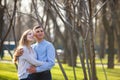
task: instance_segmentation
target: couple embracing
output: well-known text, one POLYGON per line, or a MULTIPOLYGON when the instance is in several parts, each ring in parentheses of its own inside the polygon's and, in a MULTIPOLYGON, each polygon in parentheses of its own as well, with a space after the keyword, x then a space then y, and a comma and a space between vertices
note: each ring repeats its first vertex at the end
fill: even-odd
POLYGON ((25 31, 22 35, 20 39, 19 44, 14 54, 14 62, 17 62, 18 64, 18 74, 19 80, 52 80, 50 69, 55 65, 55 49, 53 45, 53 44, 48 41, 44 39, 44 35, 45 36, 43 28, 40 26, 35 26, 32 31, 31 29, 25 31), (32 44, 34 40, 35 37, 36 43, 32 44))

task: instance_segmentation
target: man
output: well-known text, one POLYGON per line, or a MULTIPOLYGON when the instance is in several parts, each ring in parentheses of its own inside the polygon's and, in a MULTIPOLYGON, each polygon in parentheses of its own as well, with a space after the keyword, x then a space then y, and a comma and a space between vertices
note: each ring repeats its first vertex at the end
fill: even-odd
MULTIPOLYGON (((32 66, 28 69, 26 70, 30 73, 33 73, 29 76, 31 76, 31 79, 36 80, 52 80, 52 79, 51 75, 50 70, 55 64, 55 49, 53 45, 49 42, 44 39, 44 31, 42 27, 40 26, 35 26, 33 29, 34 34, 36 41, 36 43, 32 45, 32 47, 35 51, 37 55, 37 60, 43 61, 43 65, 41 66, 37 66, 39 67, 32 66)), ((22 51, 23 50, 19 51, 21 50, 17 51, 16 51, 15 55, 17 56, 21 54, 18 54, 22 52, 22 51)))

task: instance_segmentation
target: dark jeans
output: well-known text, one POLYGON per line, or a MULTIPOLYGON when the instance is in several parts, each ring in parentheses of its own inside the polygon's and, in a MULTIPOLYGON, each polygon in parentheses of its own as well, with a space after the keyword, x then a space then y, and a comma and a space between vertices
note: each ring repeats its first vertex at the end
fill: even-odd
POLYGON ((26 79, 19 79, 22 80, 28 80, 26 79))
POLYGON ((30 80, 27 78, 23 79, 19 79, 22 80, 30 80))
POLYGON ((28 78, 20 79, 21 80, 34 80, 32 79, 28 76, 28 78))
POLYGON ((38 73, 31 74, 27 77, 31 80, 52 80, 51 73, 49 70, 46 71, 38 73))

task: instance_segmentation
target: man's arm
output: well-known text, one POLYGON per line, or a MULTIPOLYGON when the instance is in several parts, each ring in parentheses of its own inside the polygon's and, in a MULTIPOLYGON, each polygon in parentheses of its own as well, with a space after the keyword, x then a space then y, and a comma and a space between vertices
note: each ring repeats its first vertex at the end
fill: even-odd
POLYGON ((47 48, 47 52, 46 50, 47 54, 46 58, 47 56, 47 61, 42 63, 44 64, 40 65, 42 66, 36 67, 30 66, 32 67, 28 69, 29 74, 30 73, 41 72, 48 70, 50 70, 55 64, 55 49, 53 45, 49 45, 47 48))

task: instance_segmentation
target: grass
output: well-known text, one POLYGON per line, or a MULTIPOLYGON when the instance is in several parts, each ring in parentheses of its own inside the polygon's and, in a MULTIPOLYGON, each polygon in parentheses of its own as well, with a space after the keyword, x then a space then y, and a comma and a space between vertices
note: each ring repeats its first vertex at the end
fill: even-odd
MULTIPOLYGON (((18 80, 17 73, 17 71, 14 64, 10 62, 9 63, 7 62, 0 61, 0 80, 18 80)), ((115 66, 115 68, 113 69, 107 69, 107 68, 105 65, 105 69, 107 76, 107 80, 120 80, 120 68, 120 63, 117 63, 117 61, 115 61, 115 64, 119 64, 119 65, 115 66)), ((53 80, 65 80, 63 75, 60 69, 58 64, 56 62, 56 64, 51 71, 52 73, 53 80)), ((73 72, 73 68, 66 65, 67 64, 62 64, 68 78, 68 80, 75 80, 74 77, 73 72)), ((77 80, 83 80, 84 76, 83 77, 83 72, 81 67, 78 63, 76 68, 75 67, 76 72, 76 76, 77 80)), ((100 65, 98 66, 97 67, 97 74, 98 80, 106 80, 105 77, 103 70, 102 71, 102 66, 100 65)), ((9 61, 11 60, 11 57, 6 55, 8 55, 7 53, 3 59, 9 61)), ((100 64, 98 63, 100 63, 100 59, 96 59, 96 63, 100 64)), ((107 63, 107 60, 105 59, 103 59, 103 63, 107 64, 105 63, 107 63)), ((80 62, 79 59, 76 61, 80 62)))
POLYGON ((0 62, 0 80, 18 80, 17 77, 17 72, 14 65, 10 63, 6 63, 0 62))
MULTIPOLYGON (((15 69, 15 65, 11 63, 0 62, 0 67, 1 65, 0 70, 0 80, 18 80, 17 77, 18 79, 17 74, 17 70, 15 69)), ((120 80, 120 67, 113 69, 109 69, 105 68, 107 75, 108 80, 120 80)), ((51 71, 52 73, 53 80, 65 80, 61 71, 58 65, 59 64, 56 64, 51 71)), ((67 75, 68 79, 69 80, 74 80, 73 72, 73 68, 68 66, 64 64, 63 65, 63 66, 67 75)), ((80 66, 75 68, 76 72, 76 76, 78 80, 83 80, 83 74, 82 69, 80 66)), ((106 80, 102 69, 101 67, 97 67, 97 75, 99 80, 106 80)))

